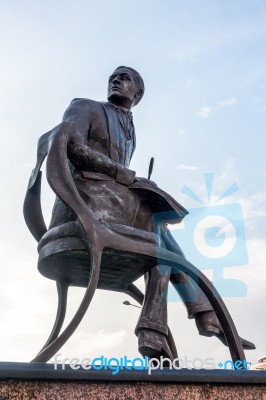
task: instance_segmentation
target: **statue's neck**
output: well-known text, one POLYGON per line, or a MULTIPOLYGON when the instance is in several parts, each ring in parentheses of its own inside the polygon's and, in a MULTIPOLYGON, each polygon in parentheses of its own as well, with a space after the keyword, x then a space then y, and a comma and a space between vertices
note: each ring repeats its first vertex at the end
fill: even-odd
POLYGON ((114 108, 117 108, 121 110, 126 113, 131 113, 131 109, 125 107, 120 105, 120 104, 115 103, 108 101, 108 104, 112 105, 114 108))

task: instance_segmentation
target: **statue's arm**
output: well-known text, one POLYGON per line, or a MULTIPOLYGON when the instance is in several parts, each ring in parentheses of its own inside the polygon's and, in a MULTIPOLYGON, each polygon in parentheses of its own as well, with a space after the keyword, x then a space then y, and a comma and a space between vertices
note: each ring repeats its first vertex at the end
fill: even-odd
POLYGON ((63 122, 69 123, 71 127, 69 136, 68 149, 68 158, 77 170, 87 170, 104 173, 115 178, 116 181, 123 184, 128 185, 133 182, 135 176, 135 172, 114 161, 109 157, 98 151, 94 150, 86 144, 86 139, 92 123, 93 125, 93 120, 90 116, 90 110, 89 103, 82 104, 79 100, 74 100, 66 112, 63 118, 63 122))
POLYGON ((89 170, 104 173, 115 178, 116 181, 126 185, 128 185, 133 182, 135 176, 135 172, 127 168, 120 164, 115 162, 108 157, 98 151, 92 150, 89 146, 85 145, 81 142, 83 138, 78 139, 79 134, 76 131, 75 135, 75 139, 71 138, 73 139, 69 142, 68 151, 68 157, 72 164, 79 170, 89 170))

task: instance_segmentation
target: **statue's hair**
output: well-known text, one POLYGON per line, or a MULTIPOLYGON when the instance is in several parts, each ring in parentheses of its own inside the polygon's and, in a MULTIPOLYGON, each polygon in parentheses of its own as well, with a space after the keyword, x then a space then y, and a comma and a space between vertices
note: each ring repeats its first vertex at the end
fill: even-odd
POLYGON ((135 82, 138 90, 141 89, 142 91, 142 92, 141 96, 138 97, 135 102, 134 105, 137 105, 142 98, 144 94, 145 88, 143 79, 139 73, 134 69, 130 67, 122 66, 120 66, 116 68, 115 71, 121 68, 125 68, 131 70, 129 71, 133 72, 135 82))

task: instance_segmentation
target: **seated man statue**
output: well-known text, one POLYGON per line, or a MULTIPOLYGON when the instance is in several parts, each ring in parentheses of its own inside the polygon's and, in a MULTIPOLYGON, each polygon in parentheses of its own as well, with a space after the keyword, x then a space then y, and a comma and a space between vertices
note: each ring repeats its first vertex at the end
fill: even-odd
MULTIPOLYGON (((167 227, 161 224, 154 228, 153 217, 155 213, 171 211, 181 218, 188 212, 170 196, 157 187, 155 183, 147 179, 137 177, 134 171, 128 167, 135 148, 136 141, 131 109, 139 103, 144 93, 144 82, 138 72, 128 67, 120 66, 110 76, 108 86, 108 102, 101 102, 80 98, 73 100, 63 116, 63 122, 54 129, 66 130, 69 138, 68 145, 68 159, 76 187, 80 195, 97 220, 106 225, 118 224, 157 234, 160 246, 184 256, 167 227)), ((142 311, 135 332, 138 337, 139 351, 143 356, 156 357, 163 355, 173 358, 167 340, 167 307, 166 296, 169 280, 173 284, 184 302, 189 318, 194 318, 200 335, 217 337, 226 345, 224 333, 213 309, 205 295, 189 276, 182 272, 171 274, 170 267, 156 266, 145 275, 146 289, 142 311)), ((57 196, 53 210, 49 229, 77 220, 77 215, 57 196)), ((39 144, 37 166, 33 172, 29 187, 34 185, 51 136, 51 131, 41 137, 39 144)), ((244 349, 254 349, 255 345, 241 338, 244 349)), ((42 236, 37 234, 38 240, 42 236)))

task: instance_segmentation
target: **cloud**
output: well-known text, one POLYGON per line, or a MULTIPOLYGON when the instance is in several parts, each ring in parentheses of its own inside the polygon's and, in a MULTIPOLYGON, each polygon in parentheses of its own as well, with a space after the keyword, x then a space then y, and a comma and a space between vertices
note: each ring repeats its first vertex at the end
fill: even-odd
POLYGON ((237 101, 238 100, 234 97, 230 97, 232 98, 229 98, 223 101, 220 101, 219 106, 220 107, 230 106, 236 103, 237 101))
POLYGON ((211 111, 211 107, 205 106, 201 106, 203 107, 200 107, 198 112, 198 116, 202 118, 206 118, 209 117, 211 111))
POLYGON ((90 350, 102 352, 100 351, 106 351, 107 349, 111 349, 116 346, 120 345, 127 336, 127 333, 125 329, 121 329, 118 331, 109 332, 102 329, 99 331, 94 335, 89 335, 91 336, 88 341, 89 343, 89 348, 90 350))
POLYGON ((216 109, 219 108, 228 107, 226 106, 231 106, 237 102, 237 99, 234 97, 230 97, 232 98, 229 98, 219 102, 218 105, 217 105, 213 107, 205 106, 200 107, 197 115, 202 118, 208 118, 211 112, 216 109))
POLYGON ((265 112, 266 110, 266 104, 264 107, 259 110, 261 112, 265 112))
POLYGON ((181 165, 176 166, 177 171, 178 170, 187 171, 194 171, 198 170, 198 167, 191 165, 179 164, 181 165))

